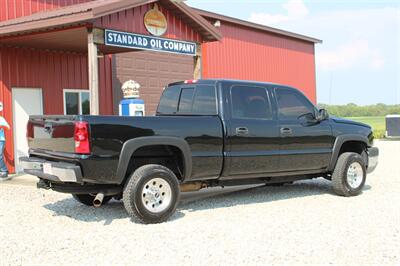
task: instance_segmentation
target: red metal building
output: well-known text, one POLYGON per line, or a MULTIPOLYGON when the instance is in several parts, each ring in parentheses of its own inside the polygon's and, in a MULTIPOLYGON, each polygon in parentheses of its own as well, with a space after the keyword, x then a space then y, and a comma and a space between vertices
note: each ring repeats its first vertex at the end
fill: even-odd
POLYGON ((319 40, 293 33, 280 30, 201 10, 197 10, 197 12, 214 24, 218 20, 221 25, 219 29, 224 38, 219 42, 210 42, 202 46, 203 52, 203 76, 209 78, 225 78, 264 81, 289 85, 300 89, 314 102, 316 102, 316 86, 315 67, 314 44, 320 42, 319 40))
POLYGON ((141 94, 146 103, 146 114, 153 114, 164 85, 173 81, 196 77, 209 78, 228 78, 266 81, 286 84, 302 89, 311 100, 316 100, 314 52, 314 45, 320 40, 200 10, 193 9, 182 3, 166 0, 104 0, 100 1, 80 0, 2 0, 0 4, 0 100, 5 105, 2 114, 13 128, 6 132, 7 141, 5 157, 11 173, 15 170, 16 158, 26 153, 25 132, 24 124, 29 114, 64 114, 69 112, 70 100, 77 103, 76 113, 83 113, 85 108, 84 101, 90 102, 91 113, 97 106, 100 114, 117 114, 118 103, 121 99, 121 84, 127 80, 134 79, 142 85, 141 94), (110 46, 104 42, 104 29, 151 36, 144 24, 143 18, 147 11, 154 8, 155 3, 164 15, 168 26, 161 38, 197 43, 199 48, 194 56, 181 55, 110 46), (94 55, 90 51, 91 47, 98 51, 94 55))

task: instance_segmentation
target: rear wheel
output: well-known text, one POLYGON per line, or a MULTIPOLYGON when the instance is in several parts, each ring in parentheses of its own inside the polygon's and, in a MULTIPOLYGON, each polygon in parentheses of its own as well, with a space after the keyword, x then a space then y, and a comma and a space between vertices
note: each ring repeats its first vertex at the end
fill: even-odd
POLYGON ((141 167, 136 170, 128 180, 123 193, 123 202, 126 209, 129 214, 137 218, 144 223, 158 223, 166 221, 175 211, 180 197, 179 183, 174 173, 169 169, 163 166, 154 164, 150 164, 141 167))
MULTIPOLYGON (((77 201, 88 206, 93 206, 93 200, 95 199, 95 195, 87 194, 72 194, 73 198, 77 201)), ((105 196, 102 202, 103 205, 110 201, 113 198, 110 196, 105 196)))
POLYGON ((354 196, 360 194, 365 184, 366 178, 366 165, 365 160, 357 153, 348 152, 340 155, 337 162, 335 169, 332 175, 332 182, 334 191, 339 195, 344 196, 354 196))

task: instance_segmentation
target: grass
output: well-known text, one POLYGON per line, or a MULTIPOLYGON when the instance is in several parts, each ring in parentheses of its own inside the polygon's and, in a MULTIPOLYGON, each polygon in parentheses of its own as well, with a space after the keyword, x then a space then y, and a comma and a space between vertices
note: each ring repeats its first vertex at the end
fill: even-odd
POLYGON ((370 125, 373 129, 375 138, 379 139, 384 138, 386 129, 385 126, 385 117, 383 116, 373 116, 369 117, 347 117, 347 119, 349 119, 360 122, 370 125))

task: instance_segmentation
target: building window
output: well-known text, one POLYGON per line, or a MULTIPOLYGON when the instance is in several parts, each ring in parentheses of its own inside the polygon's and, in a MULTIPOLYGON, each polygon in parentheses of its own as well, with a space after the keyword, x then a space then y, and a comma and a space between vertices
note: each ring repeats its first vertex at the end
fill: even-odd
POLYGON ((85 90, 64 90, 64 114, 67 115, 86 115, 90 114, 90 96, 89 91, 85 90))

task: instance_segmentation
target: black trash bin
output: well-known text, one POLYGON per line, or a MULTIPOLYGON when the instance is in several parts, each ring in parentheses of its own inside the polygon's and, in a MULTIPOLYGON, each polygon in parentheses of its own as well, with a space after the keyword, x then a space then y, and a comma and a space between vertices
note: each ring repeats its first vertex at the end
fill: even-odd
POLYGON ((387 115, 386 118, 386 137, 389 138, 400 138, 400 115, 387 115))

